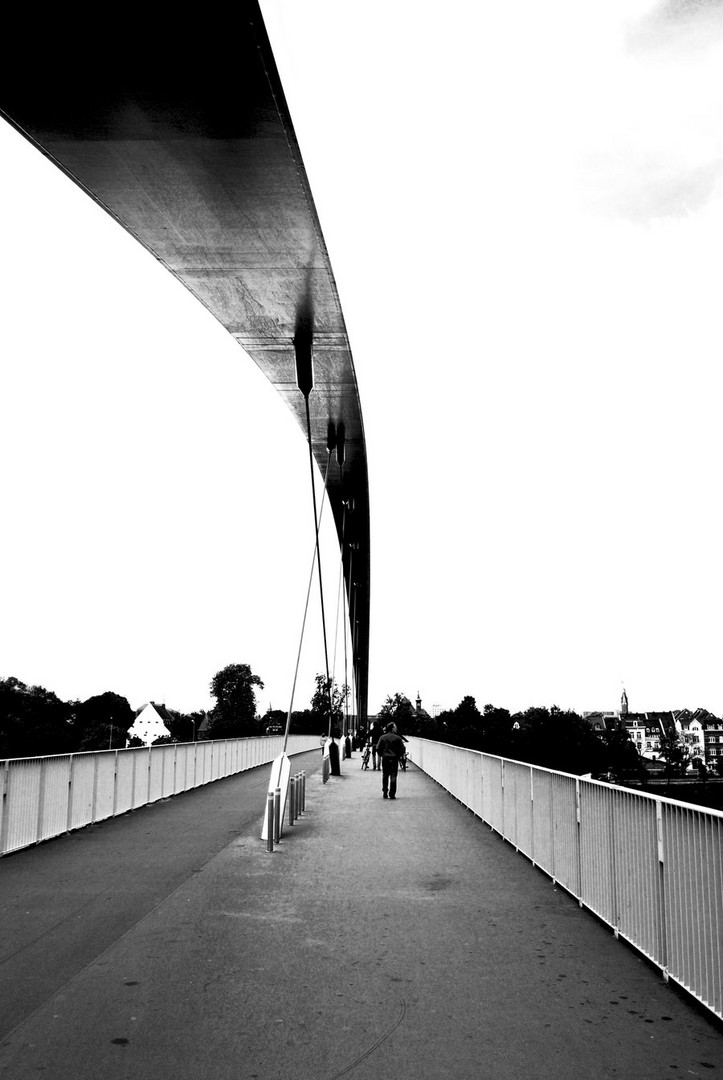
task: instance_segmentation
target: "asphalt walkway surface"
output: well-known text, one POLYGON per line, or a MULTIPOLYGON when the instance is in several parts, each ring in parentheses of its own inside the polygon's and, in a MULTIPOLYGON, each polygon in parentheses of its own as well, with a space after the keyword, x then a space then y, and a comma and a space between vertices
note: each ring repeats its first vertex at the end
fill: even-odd
POLYGON ((42 1076, 58 1080, 327 1080, 393 1077, 397 1080, 520 1080, 723 1076, 723 1026, 662 979, 658 972, 417 768, 401 773, 396 801, 381 799, 381 773, 361 770, 359 754, 343 763, 343 775, 322 783, 319 751, 292 758, 291 772, 307 771, 306 811, 271 855, 259 835, 270 769, 267 765, 0 859, 0 1075, 14 1080, 42 1076))

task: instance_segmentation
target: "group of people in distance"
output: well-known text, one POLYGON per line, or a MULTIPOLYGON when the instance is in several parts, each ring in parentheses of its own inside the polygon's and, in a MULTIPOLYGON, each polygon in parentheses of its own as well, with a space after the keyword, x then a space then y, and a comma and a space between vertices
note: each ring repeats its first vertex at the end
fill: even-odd
MULTIPOLYGON (((362 760, 362 768, 368 768, 369 756, 373 758, 373 769, 382 771, 382 794, 384 799, 396 799, 398 771, 400 764, 406 770, 407 753, 405 744, 407 740, 397 732, 397 728, 395 722, 390 722, 383 728, 379 720, 375 720, 371 726, 368 743, 363 747, 362 760)), ((326 734, 322 734, 320 741, 323 757, 327 741, 333 741, 326 734)))

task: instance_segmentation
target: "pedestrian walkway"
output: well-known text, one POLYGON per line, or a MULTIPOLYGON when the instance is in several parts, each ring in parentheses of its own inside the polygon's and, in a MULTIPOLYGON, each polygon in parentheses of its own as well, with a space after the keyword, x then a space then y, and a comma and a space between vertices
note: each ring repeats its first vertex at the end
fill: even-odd
MULTIPOLYGON (((9 905, 21 946, 46 990, 0 1043, 0 1074, 16 1080, 43 1075, 59 1080, 338 1080, 342 1077, 406 1080, 649 1078, 723 1075, 721 1026, 702 1012, 538 870, 415 767, 400 775, 396 801, 381 798, 381 773, 361 770, 359 755, 343 763, 343 775, 322 784, 318 752, 292 759, 292 772, 307 769, 306 811, 271 855, 259 838, 268 766, 167 801, 156 811, 151 807, 0 861, 0 894, 6 879, 18 903, 9 905), (116 878, 104 901, 95 879, 89 925, 104 903, 109 913, 82 965, 68 965, 52 989, 42 966, 42 940, 22 926, 21 891, 32 889, 34 920, 41 919, 41 877, 48 909, 61 903, 69 882, 60 883, 56 896, 42 864, 58 864, 65 843, 68 862, 113 848, 115 864, 130 850, 122 879, 138 898, 112 933, 113 911, 124 902, 124 888, 116 878), (169 866, 183 866, 165 885, 157 865, 162 850, 169 866), (205 835, 201 842, 193 836, 193 820, 205 835), (222 832, 213 835, 214 814, 222 832)), ((67 931, 80 946, 84 907, 62 911, 67 931)), ((47 915, 44 937, 56 949, 60 933, 47 915)))

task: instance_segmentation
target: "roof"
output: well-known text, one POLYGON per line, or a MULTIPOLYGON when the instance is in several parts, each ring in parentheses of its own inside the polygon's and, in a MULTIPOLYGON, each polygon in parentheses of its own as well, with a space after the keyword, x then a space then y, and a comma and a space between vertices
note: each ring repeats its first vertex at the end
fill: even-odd
POLYGON ((615 718, 608 714, 601 712, 584 712, 582 718, 591 725, 593 729, 608 730, 608 727, 615 726, 617 722, 615 718), (611 724, 611 719, 614 722, 611 724))
POLYGON ((164 704, 160 704, 150 701, 139 708, 135 713, 136 718, 147 708, 152 707, 162 720, 174 720, 173 716, 164 704))

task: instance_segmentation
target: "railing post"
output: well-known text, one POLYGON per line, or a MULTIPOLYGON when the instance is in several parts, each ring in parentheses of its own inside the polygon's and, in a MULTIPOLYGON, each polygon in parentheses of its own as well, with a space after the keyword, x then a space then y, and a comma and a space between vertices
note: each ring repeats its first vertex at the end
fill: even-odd
POLYGON ((658 915, 660 942, 660 952, 663 977, 666 983, 669 979, 668 954, 668 939, 666 921, 667 915, 665 867, 665 853, 662 802, 658 797, 656 803, 656 824, 658 859, 658 915))
POLYGON ((555 840, 555 801, 556 787, 553 781, 550 785, 549 810, 550 859, 550 865, 549 872, 553 883, 556 883, 556 868, 555 851, 556 847, 555 840))
POLYGON ((617 856, 616 852, 617 826, 615 811, 616 800, 612 792, 608 792, 608 796, 610 808, 609 819, 610 874, 611 878, 611 911, 613 923, 614 938, 619 939, 619 925, 620 921, 617 874, 617 856))
POLYGON ((505 761, 501 760, 500 779, 501 785, 500 790, 501 834, 506 839, 505 820, 505 761))
POLYGON ((535 864, 535 825, 534 802, 534 767, 530 766, 529 774, 530 776, 530 856, 533 867, 535 864))
POLYGON ((42 830, 42 820, 44 811, 45 791, 45 776, 46 772, 45 759, 41 759, 39 763, 40 772, 38 796, 38 802, 36 820, 36 834, 35 839, 36 843, 40 841, 42 830))
POLYGON ((485 798, 484 771, 485 773, 485 755, 480 752, 479 759, 479 771, 478 775, 479 785, 479 802, 480 812, 479 816, 481 821, 485 820, 484 814, 485 808, 484 802, 485 798))
POLYGON ((114 752, 114 759, 113 766, 114 770, 113 779, 113 794, 112 817, 116 816, 118 789, 118 751, 117 748, 114 752))
POLYGON ((7 839, 9 823, 9 800, 8 796, 9 786, 9 760, 5 760, 2 771, 2 804, 0 807, 0 855, 5 853, 7 845, 7 839))
MULTIPOLYGON (((74 766, 75 760, 75 754, 70 754, 68 778, 67 797, 66 832, 70 832, 72 823, 73 793, 74 766)), ((0 844, 0 853, 3 847, 0 844)))
POLYGON ((98 773, 98 766, 99 756, 97 753, 94 757, 94 767, 91 812, 91 821, 96 822, 97 806, 98 773))
POLYGON ((130 801, 131 809, 135 809, 136 805, 136 759, 137 750, 131 750, 132 757, 130 759, 132 763, 131 790, 131 796, 130 801))
POLYGON ((581 811, 580 782, 579 777, 575 779, 576 823, 577 865, 577 895, 579 906, 583 907, 582 894, 582 863, 581 840, 581 811))

